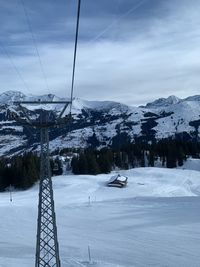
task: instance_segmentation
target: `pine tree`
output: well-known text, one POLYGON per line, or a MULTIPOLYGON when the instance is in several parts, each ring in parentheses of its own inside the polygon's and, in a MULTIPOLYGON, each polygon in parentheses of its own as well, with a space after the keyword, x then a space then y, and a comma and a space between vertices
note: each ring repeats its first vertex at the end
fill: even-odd
POLYGON ((167 168, 175 168, 177 165, 176 161, 177 163, 176 148, 176 147, 173 141, 168 141, 167 152, 167 159, 166 164, 167 168))
POLYGON ((84 153, 81 153, 79 157, 78 163, 79 167, 79 173, 82 174, 87 174, 88 172, 88 164, 86 156, 84 153))
POLYGON ((109 172, 113 169, 112 168, 111 153, 110 155, 111 152, 107 150, 108 151, 101 151, 101 153, 99 155, 98 162, 97 160, 100 170, 101 173, 111 173, 109 172))
POLYGON ((120 150, 118 150, 115 155, 115 165, 119 168, 123 167, 122 166, 122 159, 120 150))
POLYGON ((80 174, 79 165, 79 161, 77 156, 74 156, 72 159, 71 163, 72 171, 74 174, 80 174))
POLYGON ((87 152, 86 156, 87 156, 88 169, 88 173, 90 174, 94 174, 95 175, 100 173, 99 165, 98 164, 95 156, 94 153, 90 152, 87 152))
POLYGON ((154 159, 155 155, 154 157, 154 151, 151 149, 150 149, 148 157, 148 166, 153 167, 154 167, 154 163, 155 157, 154 159))

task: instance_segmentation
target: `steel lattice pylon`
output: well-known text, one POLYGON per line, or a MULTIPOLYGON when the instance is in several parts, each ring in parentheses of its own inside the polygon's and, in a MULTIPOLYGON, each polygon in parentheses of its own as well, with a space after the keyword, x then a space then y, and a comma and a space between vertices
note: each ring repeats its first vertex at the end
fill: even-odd
POLYGON ((39 193, 38 216, 37 236, 36 253, 36 258, 35 267, 60 267, 59 250, 58 246, 57 233, 55 213, 54 204, 52 183, 51 176, 49 157, 49 137, 48 128, 42 128, 40 132, 41 136, 41 162, 40 169, 41 167, 40 182, 39 193))
POLYGON ((69 117, 61 118, 67 107, 72 102, 60 101, 53 102, 43 101, 33 101, 31 102, 25 101, 23 102, 15 102, 13 103, 18 104, 23 114, 25 119, 18 118, 18 116, 14 118, 23 125, 26 126, 35 128, 40 129, 40 141, 41 145, 40 166, 40 174, 39 197, 38 212, 37 233, 36 252, 35 267, 61 267, 59 255, 59 250, 57 234, 56 220, 53 193, 50 164, 49 153, 49 128, 54 127, 65 125, 69 119, 69 117), (57 118, 52 119, 51 115, 51 111, 42 110, 39 119, 32 120, 28 113, 28 109, 25 108, 23 104, 27 105, 44 104, 64 104, 64 106, 57 118))

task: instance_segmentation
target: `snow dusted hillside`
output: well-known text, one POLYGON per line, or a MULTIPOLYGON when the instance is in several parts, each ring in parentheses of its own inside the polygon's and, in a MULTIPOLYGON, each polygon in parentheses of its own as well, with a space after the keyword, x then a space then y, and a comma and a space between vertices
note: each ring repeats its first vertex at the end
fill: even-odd
POLYGON ((156 132, 156 137, 159 138, 163 138, 174 135, 174 134, 178 134, 186 132, 186 133, 190 133, 194 132, 194 122, 196 122, 197 130, 198 137, 200 133, 199 129, 200 115, 200 102, 198 101, 181 101, 181 102, 165 108, 165 112, 171 113, 173 111, 171 115, 157 120, 158 125, 153 128, 156 132))
MULTIPOLYGON (((77 148, 90 146, 98 148, 107 147, 115 147, 128 142, 133 142, 142 141, 147 142, 169 137, 174 136, 185 139, 192 139, 199 140, 200 134, 200 96, 192 96, 185 99, 180 99, 174 96, 169 96, 171 97, 159 99, 142 107, 132 107, 120 103, 109 101, 88 101, 76 98, 73 101, 73 105, 72 109, 73 119, 69 129, 68 125, 61 129, 52 129, 50 136, 50 147, 52 151, 58 148, 63 148, 70 147, 77 148)), ((46 100, 50 101, 59 100, 64 100, 51 94, 40 96, 26 96, 20 92, 9 91, 0 95, 0 133, 3 138, 0 141, 0 155, 6 155, 31 150, 37 149, 39 139, 37 134, 35 140, 30 136, 30 132, 25 129, 23 130, 12 118, 11 113, 19 113, 17 106, 13 105, 13 101, 30 100, 46 100), (29 142, 27 147, 27 140, 29 142)), ((55 113, 62 107, 58 105, 54 106, 50 104, 45 109, 51 110, 55 113)), ((41 109, 45 106, 40 104, 37 108, 41 109)), ((36 106, 32 106, 30 110, 36 109, 36 106)))
POLYGON ((157 108, 161 108, 176 104, 180 102, 181 100, 182 99, 175 97, 177 96, 170 96, 167 98, 161 98, 156 100, 151 103, 147 103, 146 108, 154 109, 157 108))
POLYGON ((132 107, 122 104, 113 102, 109 102, 84 101, 79 99, 75 99, 73 105, 74 123, 74 127, 68 135, 54 139, 51 143, 51 148, 54 149, 58 146, 62 146, 66 144, 71 147, 85 147, 89 145, 94 145, 97 147, 110 146, 114 146, 119 143, 138 140, 151 141, 157 139, 165 138, 176 135, 188 139, 193 138, 198 139, 200 135, 200 97, 196 96, 181 100, 172 95, 170 98, 154 101, 157 103, 151 103, 144 107, 132 107))
MULTIPOLYGON (((166 266, 171 267, 183 266, 188 267, 194 267, 199 266, 200 258, 199 252, 200 248, 200 172, 188 170, 176 170, 153 168, 140 168, 120 172, 128 177, 128 186, 124 189, 105 187, 106 183, 113 174, 93 176, 86 175, 78 176, 72 175, 53 177, 57 217, 58 233, 62 267, 142 267, 153 266, 162 267, 166 266), (87 250, 90 245, 92 261, 89 263, 87 250)), ((35 244, 37 209, 38 185, 35 185, 31 190, 13 193, 13 202, 9 202, 9 193, 0 193, 0 212, 1 216, 0 225, 1 232, 0 247, 0 266, 7 267, 21 267, 34 266, 35 244)))
POLYGON ((19 91, 7 91, 1 94, 0 95, 0 104, 3 105, 7 105, 11 104, 16 101, 36 101, 40 99, 42 101, 52 101, 61 100, 61 98, 59 98, 52 94, 44 95, 35 96, 30 94, 31 95, 26 96, 26 95, 19 91))

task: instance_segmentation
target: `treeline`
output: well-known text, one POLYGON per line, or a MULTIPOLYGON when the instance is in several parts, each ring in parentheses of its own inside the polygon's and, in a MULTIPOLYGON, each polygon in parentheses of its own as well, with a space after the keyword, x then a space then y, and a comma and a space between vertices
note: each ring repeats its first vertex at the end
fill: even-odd
MULTIPOLYGON (((34 154, 30 152, 31 153, 26 153, 22 155, 13 157, 11 158, 0 158, 0 191, 4 191, 10 187, 11 186, 15 188, 16 189, 24 190, 29 188, 34 185, 34 183, 38 181, 40 176, 40 157, 36 154, 34 154)), ((62 164, 58 157, 55 158, 50 160, 51 174, 54 175, 60 175, 63 173, 62 164)))
MULTIPOLYGON (((63 155, 70 152, 73 156, 71 163, 72 172, 75 174, 91 174, 108 173, 114 169, 118 168, 121 169, 126 169, 138 167, 152 167, 162 165, 163 167, 172 168, 183 165, 184 161, 189 157, 200 158, 200 143, 190 141, 186 142, 173 139, 164 139, 157 142, 149 144, 145 143, 127 144, 117 149, 111 148, 104 148, 100 150, 88 149, 77 151, 62 151, 63 155)), ((38 156, 32 153, 25 153, 24 155, 11 158, 0 158, 0 191, 3 191, 10 186, 24 190, 32 186, 35 182, 39 180, 40 164, 40 160, 38 156)), ((51 162, 52 175, 61 175, 63 171, 63 165, 59 157, 52 157, 51 162)))
POLYGON ((200 157, 200 143, 190 141, 186 142, 178 140, 172 139, 164 139, 157 142, 149 144, 145 143, 128 144, 118 149, 105 149, 97 150, 87 149, 75 155, 72 160, 71 164, 72 168, 72 172, 75 174, 90 174, 109 173, 113 168, 127 169, 137 167, 153 167, 160 164, 164 167, 173 168, 178 166, 182 166, 184 162, 189 156, 193 157, 198 158, 200 157))
POLYGON ((112 151, 108 149, 104 149, 100 150, 101 151, 86 149, 88 150, 83 151, 79 154, 73 157, 71 162, 72 172, 75 174, 91 174, 108 173, 112 170, 113 160, 113 155, 112 151))
POLYGON ((0 191, 3 191, 10 186, 17 188, 15 189, 20 189, 24 190, 27 189, 33 185, 39 178, 39 158, 35 155, 31 153, 26 153, 26 154, 8 159, 9 158, 1 158, 0 161, 0 191))

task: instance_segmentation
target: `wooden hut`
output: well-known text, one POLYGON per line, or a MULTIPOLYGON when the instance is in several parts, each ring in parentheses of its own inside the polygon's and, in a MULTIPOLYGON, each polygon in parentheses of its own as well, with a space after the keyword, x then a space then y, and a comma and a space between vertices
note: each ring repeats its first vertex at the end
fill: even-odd
POLYGON ((118 174, 113 176, 112 176, 109 181, 108 180, 107 186, 111 187, 115 187, 122 188, 126 186, 128 182, 128 177, 118 174))

